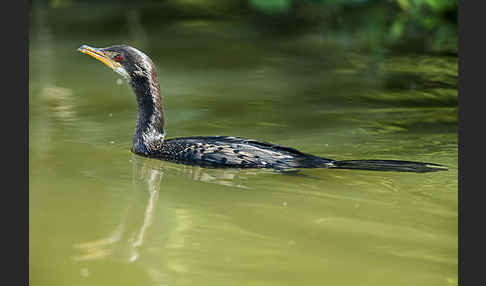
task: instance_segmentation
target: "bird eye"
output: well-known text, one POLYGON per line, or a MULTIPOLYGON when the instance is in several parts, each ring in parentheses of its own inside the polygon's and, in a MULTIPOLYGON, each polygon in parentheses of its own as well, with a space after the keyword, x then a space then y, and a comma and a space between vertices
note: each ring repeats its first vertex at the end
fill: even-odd
POLYGON ((114 59, 119 62, 120 62, 124 59, 123 58, 122 56, 118 54, 118 55, 115 56, 114 59))

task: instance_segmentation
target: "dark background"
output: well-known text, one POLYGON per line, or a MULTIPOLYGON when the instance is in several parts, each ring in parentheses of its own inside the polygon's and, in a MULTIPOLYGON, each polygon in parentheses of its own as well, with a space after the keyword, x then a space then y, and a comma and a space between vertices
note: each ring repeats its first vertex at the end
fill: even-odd
POLYGON ((55 33, 74 33, 85 31, 96 34, 96 29, 89 29, 96 27, 111 31, 115 34, 123 32, 130 28, 130 21, 125 21, 135 10, 142 26, 159 29, 174 22, 186 19, 206 21, 223 24, 229 22, 247 24, 262 37, 268 34, 286 36, 305 33, 342 34, 343 38, 351 36, 360 37, 357 48, 378 50, 388 48, 408 50, 413 49, 419 52, 443 52, 457 54, 457 1, 451 0, 279 0, 202 0, 198 1, 182 0, 148 0, 142 1, 120 0, 89 0, 85 1, 75 0, 30 0, 34 9, 38 6, 60 9, 79 9, 77 16, 70 13, 53 13, 50 18, 53 21, 71 22, 71 24, 53 27, 55 33), (84 9, 96 5, 99 9, 89 8, 87 14, 84 9), (101 23, 97 14, 104 13, 101 23), (71 21, 62 17, 72 17, 71 21))

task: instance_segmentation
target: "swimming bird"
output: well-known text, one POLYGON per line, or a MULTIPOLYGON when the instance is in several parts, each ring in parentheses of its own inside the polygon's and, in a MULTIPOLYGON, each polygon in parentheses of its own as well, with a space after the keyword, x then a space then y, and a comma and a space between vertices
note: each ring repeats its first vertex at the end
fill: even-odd
POLYGON ((447 167, 438 164, 395 160, 347 160, 339 161, 301 152, 293 148, 278 145, 244 138, 227 136, 187 137, 166 139, 165 129, 164 112, 157 70, 151 59, 144 53, 133 47, 126 45, 116 45, 103 48, 95 48, 87 45, 83 45, 77 49, 82 53, 87 54, 102 62, 128 81, 135 95, 138 107, 138 113, 131 151, 137 155, 180 163, 205 167, 236 168, 270 168, 283 170, 287 169, 308 168, 354 169, 367 170, 414 172, 427 172, 447 170, 447 167))

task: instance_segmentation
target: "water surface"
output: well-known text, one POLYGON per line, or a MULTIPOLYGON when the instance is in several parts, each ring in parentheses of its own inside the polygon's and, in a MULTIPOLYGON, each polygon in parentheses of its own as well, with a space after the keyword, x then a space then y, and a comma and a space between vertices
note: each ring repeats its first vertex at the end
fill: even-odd
MULTIPOLYGON (((457 57, 430 53, 359 50, 353 48, 353 40, 313 34, 283 37, 262 36, 244 25, 189 21, 180 21, 151 30, 143 25, 137 30, 124 33, 100 30, 95 33, 59 34, 55 28, 63 23, 58 11, 42 10, 33 14, 30 48, 30 152, 29 179, 30 285, 351 285, 457 285, 457 222, 457 57), (334 159, 390 159, 424 161, 447 165, 450 171, 424 174, 320 169, 304 170, 295 175, 284 175, 268 170, 221 170, 187 166, 134 156, 129 150, 136 117, 136 103, 129 87, 102 64, 75 51, 82 44, 105 46, 124 42, 133 44, 149 54, 158 67, 167 115, 167 136, 222 135, 246 137, 293 147, 303 151, 334 159)), ((75 13, 67 8, 62 13, 75 13)))

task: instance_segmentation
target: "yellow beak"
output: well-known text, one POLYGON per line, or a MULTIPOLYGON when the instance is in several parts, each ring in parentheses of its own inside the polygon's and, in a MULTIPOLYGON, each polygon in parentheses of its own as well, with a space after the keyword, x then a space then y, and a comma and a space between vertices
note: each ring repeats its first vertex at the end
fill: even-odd
POLYGON ((121 67, 121 64, 113 60, 109 57, 106 55, 99 49, 86 45, 83 45, 77 49, 82 53, 87 54, 102 62, 109 67, 114 70, 117 68, 121 67))

